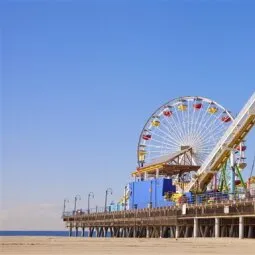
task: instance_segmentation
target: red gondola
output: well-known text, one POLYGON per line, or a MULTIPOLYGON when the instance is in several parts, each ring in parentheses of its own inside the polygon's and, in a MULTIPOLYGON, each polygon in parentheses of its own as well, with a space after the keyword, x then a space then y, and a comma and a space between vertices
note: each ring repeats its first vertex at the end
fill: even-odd
POLYGON ((231 121, 231 118, 228 116, 223 116, 221 119, 222 121, 226 123, 231 121))
POLYGON ((240 185, 241 184, 241 180, 235 180, 235 185, 240 185))
POLYGON ((168 110, 164 110, 163 113, 164 116, 169 117, 172 115, 172 111, 168 110))
POLYGON ((247 149, 247 146, 244 145, 240 146, 240 145, 236 147, 236 150, 241 151, 239 150, 244 151, 247 149))
POLYGON ((142 136, 144 140, 150 140, 151 138, 151 134, 143 134, 143 136, 142 136))
POLYGON ((202 103, 197 103, 193 104, 193 107, 198 110, 202 108, 202 103))

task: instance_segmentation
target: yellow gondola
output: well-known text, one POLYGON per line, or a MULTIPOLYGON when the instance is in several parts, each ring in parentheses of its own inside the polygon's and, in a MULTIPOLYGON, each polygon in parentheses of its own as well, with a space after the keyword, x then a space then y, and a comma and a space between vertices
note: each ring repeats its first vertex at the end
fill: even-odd
POLYGON ((179 104, 177 108, 179 109, 177 110, 183 111, 187 110, 187 105, 182 103, 180 104, 179 104))
POLYGON ((148 153, 146 151, 142 150, 140 150, 139 153, 139 161, 142 162, 145 160, 145 155, 148 153))
POLYGON ((212 106, 208 108, 208 112, 211 114, 214 114, 218 112, 218 108, 216 106, 212 106))
POLYGON ((238 165, 238 168, 241 170, 243 170, 247 165, 248 164, 244 162, 240 162, 238 165))
POLYGON ((152 126, 155 127, 161 126, 160 125, 160 121, 158 119, 154 119, 152 122, 152 126))

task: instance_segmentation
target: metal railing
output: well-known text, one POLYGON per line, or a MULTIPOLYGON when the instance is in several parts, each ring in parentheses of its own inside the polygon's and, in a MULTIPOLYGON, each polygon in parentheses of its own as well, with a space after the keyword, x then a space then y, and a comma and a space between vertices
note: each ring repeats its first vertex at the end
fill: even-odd
MULTIPOLYGON (((160 203, 152 203, 148 202, 140 203, 139 207, 135 205, 131 205, 129 209, 125 212, 135 211, 154 210, 164 208, 174 209, 178 208, 181 209, 183 204, 185 204, 188 206, 203 206, 219 204, 224 205, 228 205, 235 204, 241 202, 255 202, 255 187, 248 190, 233 193, 215 192, 210 192, 199 194, 182 195, 177 201, 172 201, 174 205, 170 206, 161 206, 160 203)), ((69 217, 85 215, 94 214, 96 213, 101 214, 108 214, 120 212, 124 212, 124 210, 115 211, 111 211, 110 205, 105 212, 105 207, 101 207, 91 208, 90 211, 81 209, 75 211, 63 213, 62 217, 69 217)))

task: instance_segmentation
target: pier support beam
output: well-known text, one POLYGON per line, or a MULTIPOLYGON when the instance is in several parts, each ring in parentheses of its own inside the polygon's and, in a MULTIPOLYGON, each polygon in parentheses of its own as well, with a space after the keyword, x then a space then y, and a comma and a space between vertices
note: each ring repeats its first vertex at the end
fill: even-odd
POLYGON ((81 236, 84 237, 85 235, 85 228, 83 226, 81 236))
POLYGON ((179 227, 180 226, 176 225, 175 233, 175 237, 176 239, 179 238, 179 227))
POLYGON ((75 237, 78 237, 78 227, 76 227, 75 230, 75 237))
POLYGON ((189 231, 190 227, 188 226, 186 226, 185 229, 184 237, 187 238, 189 237, 189 231))
POLYGON ((138 234, 136 232, 137 230, 135 226, 133 229, 133 238, 136 238, 136 234, 138 234))
POLYGON ((100 228, 98 226, 96 229, 96 236, 99 237, 100 237, 100 231, 99 233, 100 228))
POLYGON ((148 225, 146 228, 146 238, 150 238, 150 233, 148 225))
POLYGON ((93 237, 94 231, 94 227, 90 227, 89 230, 89 237, 93 237))
POLYGON ((102 233, 102 237, 106 237, 107 235, 107 229, 108 228, 104 227, 102 233))
POLYGON ((244 237, 244 219, 241 215, 239 218, 239 239, 245 238, 244 237))
POLYGON ((194 230, 193 237, 196 238, 198 237, 198 219, 196 218, 194 218, 194 225, 193 232, 194 230))
POLYGON ((162 238, 163 234, 163 228, 164 227, 160 226, 159 233, 159 238, 162 238))
POLYGON ((69 237, 73 236, 72 235, 72 227, 70 225, 69 232, 69 237))
POLYGON ((215 232, 214 230, 215 234, 215 238, 219 238, 220 237, 219 233, 220 235, 220 225, 219 218, 215 218, 215 232))
POLYGON ((248 238, 253 238, 253 226, 250 225, 248 229, 248 238))

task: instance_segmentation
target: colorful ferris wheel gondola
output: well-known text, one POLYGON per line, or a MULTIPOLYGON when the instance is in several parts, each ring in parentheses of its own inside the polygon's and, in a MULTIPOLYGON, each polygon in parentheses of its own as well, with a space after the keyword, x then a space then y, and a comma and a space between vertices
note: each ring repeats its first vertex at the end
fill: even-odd
POLYGON ((163 114, 165 117, 169 117, 172 116, 173 112, 172 111, 172 107, 170 106, 166 106, 165 108, 164 106, 163 114))
POLYGON ((152 119, 151 123, 153 127, 159 127, 160 125, 160 118, 157 116, 153 116, 152 119))
POLYGON ((200 98, 195 98, 194 101, 193 108, 196 110, 200 110, 201 109, 203 104, 202 103, 203 100, 200 98))
POLYGON ((143 139, 147 141, 151 139, 152 136, 148 130, 144 130, 144 132, 142 136, 143 139))
POLYGON ((225 122, 226 123, 231 121, 232 119, 231 118, 226 111, 224 111, 222 117, 221 118, 222 122, 225 122))
POLYGON ((237 151, 243 151, 241 152, 246 151, 247 148, 248 147, 242 144, 239 144, 236 148, 237 151))
POLYGON ((216 114, 218 112, 218 108, 215 104, 214 102, 211 102, 208 108, 208 112, 211 114, 216 114))
POLYGON ((187 105, 187 101, 184 99, 180 99, 180 102, 177 107, 179 111, 186 111, 188 107, 187 105))

